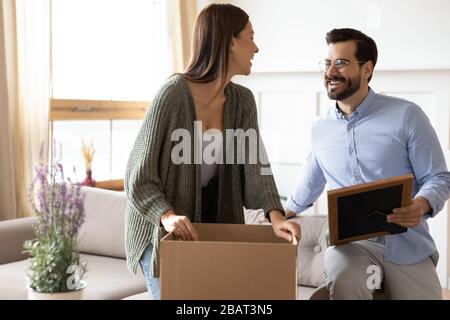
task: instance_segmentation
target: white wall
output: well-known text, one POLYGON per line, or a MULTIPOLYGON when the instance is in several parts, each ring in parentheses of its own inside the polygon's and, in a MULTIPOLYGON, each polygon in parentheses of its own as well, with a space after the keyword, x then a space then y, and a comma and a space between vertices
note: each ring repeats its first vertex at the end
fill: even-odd
MULTIPOLYGON (((225 1, 197 0, 199 10, 209 3, 216 2, 232 3, 242 8, 249 14, 255 30, 255 40, 260 49, 253 64, 253 74, 249 77, 242 77, 235 80, 251 88, 257 100, 261 129, 273 167, 276 182, 281 195, 289 195, 298 176, 299 169, 306 151, 309 132, 311 122, 324 111, 329 104, 323 85, 321 76, 317 71, 317 62, 326 55, 325 33, 333 28, 348 27, 359 29, 374 38, 379 50, 379 59, 371 85, 376 91, 409 99, 419 104, 428 115, 437 132, 448 163, 450 158, 450 0, 343 0, 339 1, 327 0, 239 0, 225 1)), ((435 218, 430 220, 430 230, 440 253, 440 260, 437 270, 442 286, 450 288, 449 219, 448 206, 435 218)), ((326 195, 324 194, 309 212, 314 213, 327 213, 326 195)))
POLYGON ((242 8, 249 14, 255 30, 255 39, 261 51, 256 57, 253 72, 270 71, 315 71, 319 60, 325 55, 326 46, 324 38, 327 31, 340 27, 350 27, 358 29, 373 37, 378 46, 380 58, 377 70, 416 69, 435 69, 450 68, 450 7, 450 0, 343 0, 339 1, 331 0, 240 0, 222 1, 198 0, 199 9, 211 2, 225 2, 234 4, 242 8))

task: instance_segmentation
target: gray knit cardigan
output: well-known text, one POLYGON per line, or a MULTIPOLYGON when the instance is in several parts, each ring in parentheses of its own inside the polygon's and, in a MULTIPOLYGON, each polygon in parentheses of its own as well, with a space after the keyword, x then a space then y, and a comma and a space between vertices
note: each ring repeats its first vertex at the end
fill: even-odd
MULTIPOLYGON (((126 212, 125 231, 127 266, 130 271, 135 274, 143 251, 151 242, 153 249, 151 275, 159 277, 159 241, 166 233, 160 222, 160 217, 168 210, 174 210, 175 214, 187 216, 192 222, 201 222, 201 167, 197 164, 174 164, 171 160, 172 149, 178 142, 171 141, 171 134, 176 129, 187 129, 194 138, 195 107, 189 86, 182 75, 176 74, 168 79, 158 92, 148 109, 128 161, 125 177, 125 190, 128 200, 126 212)), ((272 209, 278 209, 284 212, 280 202, 278 192, 272 175, 261 175, 261 168, 270 169, 270 165, 263 161, 250 165, 247 160, 246 164, 218 164, 218 204, 217 223, 244 223, 243 207, 255 209, 262 208, 266 214, 272 209)), ((224 129, 255 129, 259 136, 256 105, 252 92, 243 86, 230 82, 225 89, 226 100, 224 111, 224 129)), ((267 157, 262 144, 260 142, 261 153, 267 157)), ((194 150, 194 139, 191 139, 191 150, 194 150)), ((224 137, 224 151, 227 137, 224 137)))

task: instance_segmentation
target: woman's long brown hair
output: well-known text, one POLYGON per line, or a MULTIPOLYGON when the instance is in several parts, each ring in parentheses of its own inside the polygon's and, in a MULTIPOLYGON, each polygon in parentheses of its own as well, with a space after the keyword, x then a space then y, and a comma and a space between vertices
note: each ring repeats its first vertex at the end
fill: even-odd
POLYGON ((219 79, 219 86, 222 86, 228 71, 228 65, 231 42, 233 37, 238 37, 239 33, 245 28, 249 20, 249 16, 241 9, 230 4, 212 4, 202 10, 197 18, 194 29, 192 54, 189 65, 183 75, 188 79, 194 82, 206 83, 219 79))

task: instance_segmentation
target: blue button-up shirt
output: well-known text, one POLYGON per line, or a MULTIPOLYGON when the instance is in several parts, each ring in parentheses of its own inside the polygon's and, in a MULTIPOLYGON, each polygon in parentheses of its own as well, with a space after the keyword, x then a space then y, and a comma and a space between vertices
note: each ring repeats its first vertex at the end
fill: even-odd
POLYGON ((318 119, 313 125, 309 152, 304 163, 299 180, 286 204, 291 211, 298 213, 312 206, 326 186, 330 189, 334 189, 410 173, 414 174, 413 197, 421 196, 427 199, 432 209, 430 213, 424 217, 419 225, 402 234, 388 235, 384 238, 385 248, 385 260, 399 264, 415 264, 436 252, 435 243, 430 235, 426 219, 441 211, 450 193, 450 174, 447 170, 446 162, 436 134, 424 112, 416 104, 402 99, 377 94, 370 88, 368 95, 350 116, 344 116, 336 105, 329 109, 326 115, 318 119))

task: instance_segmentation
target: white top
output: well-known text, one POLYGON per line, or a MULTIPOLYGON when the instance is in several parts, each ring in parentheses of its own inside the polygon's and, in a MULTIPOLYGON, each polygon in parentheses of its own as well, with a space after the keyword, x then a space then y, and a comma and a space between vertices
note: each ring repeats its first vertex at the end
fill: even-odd
POLYGON ((222 162, 223 152, 223 140, 222 131, 215 129, 209 129, 203 133, 202 142, 202 153, 201 176, 201 183, 202 187, 207 186, 211 179, 216 175, 218 168, 218 164, 222 162))

